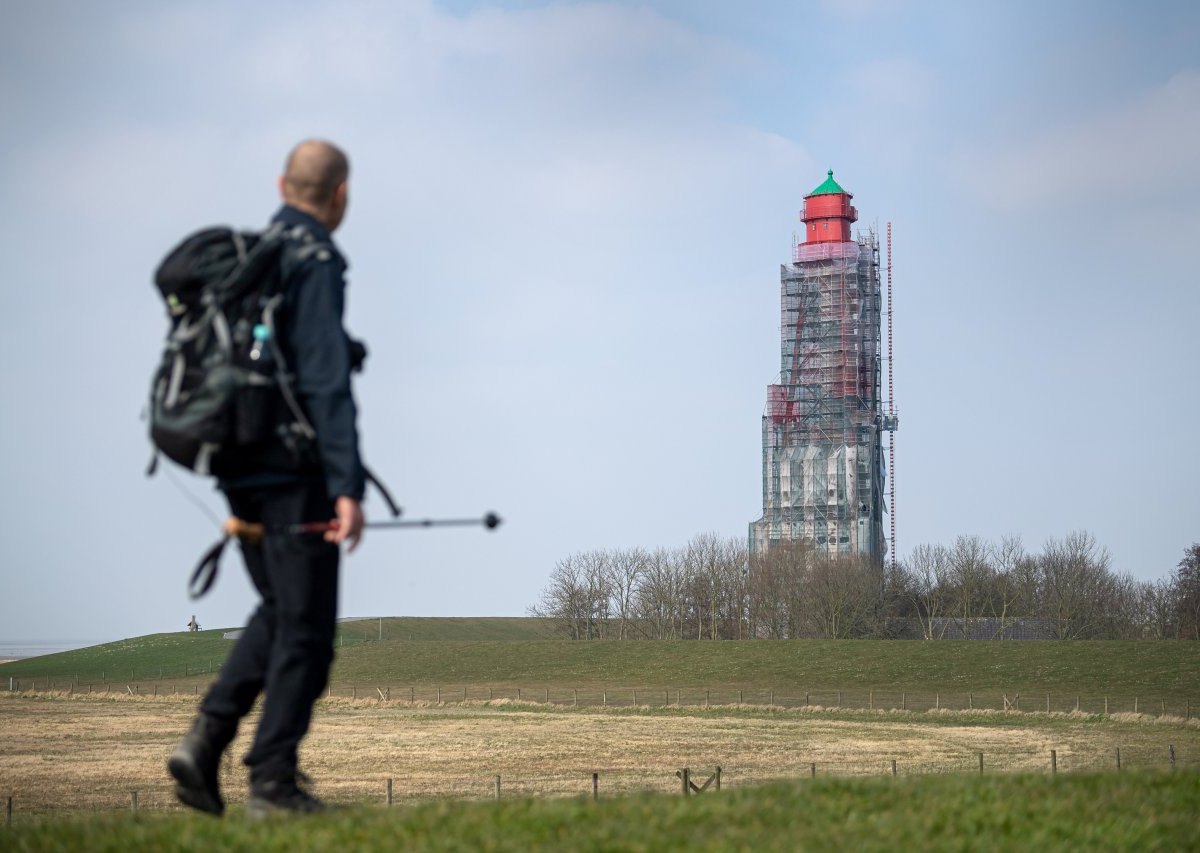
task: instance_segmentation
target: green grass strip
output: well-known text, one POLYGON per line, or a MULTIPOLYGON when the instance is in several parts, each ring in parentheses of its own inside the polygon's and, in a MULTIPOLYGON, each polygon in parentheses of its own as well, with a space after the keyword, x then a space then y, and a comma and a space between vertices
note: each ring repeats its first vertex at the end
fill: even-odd
POLYGON ((1194 815, 1200 797, 1200 773, 1106 774, 1045 776, 818 779, 690 796, 645 795, 593 802, 583 799, 440 802, 394 809, 358 807, 306 818, 252 824, 235 811, 220 821, 189 814, 108 815, 59 819, 0 831, 0 849, 23 851, 160 851, 449 850, 524 851, 543 848, 582 851, 826 850, 971 849, 1100 850, 1198 849, 1200 826, 1194 815))

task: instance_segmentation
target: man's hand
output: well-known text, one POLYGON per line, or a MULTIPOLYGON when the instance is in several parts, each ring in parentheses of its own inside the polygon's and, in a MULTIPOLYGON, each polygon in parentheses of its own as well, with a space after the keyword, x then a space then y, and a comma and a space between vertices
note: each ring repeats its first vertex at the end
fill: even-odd
POLYGON ((326 541, 339 545, 344 542, 349 541, 348 552, 353 552, 361 540, 365 521, 360 502, 353 498, 342 496, 337 498, 335 503, 336 527, 326 532, 325 537, 326 541))

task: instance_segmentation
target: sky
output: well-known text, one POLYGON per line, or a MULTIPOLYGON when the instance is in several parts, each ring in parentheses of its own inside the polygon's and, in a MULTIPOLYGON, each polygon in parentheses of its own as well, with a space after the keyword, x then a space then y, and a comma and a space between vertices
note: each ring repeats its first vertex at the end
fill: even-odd
POLYGON ((275 181, 290 146, 306 137, 332 138, 351 154, 351 207, 336 240, 350 262, 346 325, 372 352, 356 387, 364 456, 413 518, 502 514, 501 530, 376 531, 342 564, 341 615, 517 616, 537 601, 557 560, 586 549, 683 545, 700 532, 742 539, 761 508, 761 417, 767 386, 779 373, 779 265, 788 261, 803 198, 832 170, 859 208, 859 228, 894 229, 897 552, 966 535, 1020 535, 1030 551, 1073 530, 1088 530, 1110 551, 1115 569, 1145 580, 1166 576, 1200 534, 1196 452, 1200 215, 1200 6, 1182 2, 732 2, 700 0, 645 2, 79 2, 0 2, 0 230, 6 274, 0 288, 0 468, 6 536, 0 564, 0 640, 112 639, 184 628, 193 613, 205 629, 242 625, 256 600, 234 551, 227 553, 215 591, 194 603, 185 581, 225 510, 211 483, 182 471, 143 475, 151 453, 141 415, 167 323, 150 276, 163 255, 188 232, 215 223, 261 228, 279 205, 275 181))

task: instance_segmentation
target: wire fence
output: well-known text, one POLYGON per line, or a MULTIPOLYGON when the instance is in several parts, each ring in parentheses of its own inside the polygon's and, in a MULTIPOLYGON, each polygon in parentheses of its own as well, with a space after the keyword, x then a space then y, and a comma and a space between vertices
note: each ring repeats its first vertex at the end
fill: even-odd
MULTIPOLYGON (((550 798, 601 798, 647 794, 695 796, 755 787, 768 783, 834 777, 961 775, 984 775, 991 773, 1200 772, 1200 755, 1181 754, 1172 743, 1164 743, 1161 748, 1088 752, 1030 751, 1022 754, 1004 753, 1000 770, 983 751, 951 755, 932 765, 926 757, 911 762, 883 751, 866 753, 859 760, 832 762, 798 762, 775 773, 713 765, 693 768, 636 770, 625 768, 543 775, 480 773, 474 776, 403 776, 380 773, 354 778, 319 779, 314 792, 332 806, 411 806, 437 800, 462 800, 550 798)), ((55 816, 124 811, 169 813, 182 810, 165 775, 158 779, 130 780, 119 789, 98 790, 75 786, 65 779, 60 790, 10 794, 5 797, 5 824, 35 823, 55 816)), ((244 779, 233 777, 231 761, 221 773, 223 794, 235 806, 249 794, 244 779)))

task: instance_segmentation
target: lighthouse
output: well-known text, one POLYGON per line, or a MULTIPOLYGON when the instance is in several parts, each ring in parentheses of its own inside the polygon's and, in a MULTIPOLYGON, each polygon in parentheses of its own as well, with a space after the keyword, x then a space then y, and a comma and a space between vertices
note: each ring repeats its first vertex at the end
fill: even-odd
POLYGON ((851 225, 859 219, 852 194, 837 184, 830 169, 825 180, 804 198, 802 217, 803 239, 794 241, 791 263, 781 265, 781 366, 777 382, 768 386, 762 422, 762 517, 749 525, 750 552, 761 555, 780 543, 802 542, 827 555, 866 555, 882 560, 886 547, 883 523, 885 466, 880 435, 885 426, 880 397, 881 365, 881 298, 878 237, 872 230, 854 236, 851 225))

